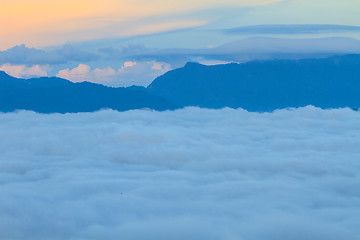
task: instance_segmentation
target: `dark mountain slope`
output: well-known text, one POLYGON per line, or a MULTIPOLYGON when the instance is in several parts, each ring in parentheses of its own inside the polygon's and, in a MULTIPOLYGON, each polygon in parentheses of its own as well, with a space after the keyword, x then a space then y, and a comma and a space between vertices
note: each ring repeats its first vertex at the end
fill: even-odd
POLYGON ((139 91, 123 88, 110 88, 102 85, 85 82, 81 83, 75 83, 59 78, 41 78, 25 80, 11 77, 3 72, 0 72, 0 111, 7 112, 21 109, 30 110, 42 113, 52 113, 56 112, 60 113, 73 112, 89 112, 99 110, 105 108, 109 108, 121 111, 136 109, 148 108, 158 110, 176 109, 176 105, 160 97, 154 96, 143 91, 139 91))
POLYGON ((156 79, 147 87, 148 92, 165 98, 182 106, 197 106, 209 108, 216 108, 229 107, 236 108, 241 107, 251 111, 270 111, 275 109, 291 107, 299 107, 309 105, 313 105, 324 108, 350 107, 356 109, 360 108, 360 55, 345 55, 322 59, 258 61, 240 64, 231 64, 211 66, 206 66, 195 63, 187 63, 185 67, 171 71, 156 79))

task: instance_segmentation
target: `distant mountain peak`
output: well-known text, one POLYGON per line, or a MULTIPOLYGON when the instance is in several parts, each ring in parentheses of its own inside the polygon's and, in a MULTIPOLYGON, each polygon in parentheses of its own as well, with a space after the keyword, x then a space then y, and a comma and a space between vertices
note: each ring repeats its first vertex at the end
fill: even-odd
POLYGON ((323 108, 349 107, 355 109, 360 108, 360 55, 342 55, 319 59, 254 61, 238 64, 229 64, 206 66, 197 63, 189 62, 183 67, 169 72, 153 81, 147 88, 150 93, 160 96, 182 106, 197 106, 207 108, 240 107, 252 111, 271 111, 277 109, 292 107, 302 107, 308 105, 312 105, 323 108))
POLYGON ((0 81, 5 82, 9 83, 7 84, 11 84, 13 81, 15 85, 17 83, 15 82, 23 81, 23 79, 16 78, 8 74, 4 71, 0 71, 0 81))
POLYGON ((5 71, 1 71, 0 69, 0 77, 8 77, 9 76, 5 71))
POLYGON ((319 59, 254 61, 238 64, 225 64, 208 66, 193 62, 188 62, 184 67, 170 71, 154 80, 147 88, 136 87, 122 88, 112 88, 89 82, 74 83, 64 79, 54 77, 50 78, 45 77, 25 80, 12 77, 0 70, 0 111, 13 111, 17 109, 23 109, 46 113, 53 112, 89 112, 107 108, 124 111, 126 110, 146 108, 158 110, 174 109, 187 106, 197 106, 207 108, 240 107, 250 111, 272 111, 276 109, 312 105, 323 108, 330 108, 349 107, 353 109, 360 109, 360 55, 342 55, 319 59))
POLYGON ((185 68, 196 67, 203 66, 205 66, 201 64, 196 62, 187 62, 184 67, 185 68))
POLYGON ((144 109, 165 110, 178 108, 178 106, 162 98, 143 91, 135 91, 124 88, 113 88, 98 84, 88 82, 74 83, 64 79, 55 77, 47 77, 35 78, 26 80, 22 79, 14 78, 3 72, 0 72, 0 112, 9 112, 17 110, 30 110, 43 113, 56 113, 79 112, 91 112, 109 108, 114 110, 123 111, 138 109, 144 109))

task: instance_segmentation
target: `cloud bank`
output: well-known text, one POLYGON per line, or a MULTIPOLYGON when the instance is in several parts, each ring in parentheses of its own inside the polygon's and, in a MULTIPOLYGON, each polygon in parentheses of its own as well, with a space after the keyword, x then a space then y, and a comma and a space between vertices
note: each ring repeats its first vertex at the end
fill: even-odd
POLYGON ((148 51, 141 54, 134 54, 131 58, 138 60, 154 60, 166 62, 178 67, 183 65, 189 61, 193 61, 202 63, 210 60, 224 62, 244 62, 256 60, 281 59, 299 59, 325 57, 340 54, 356 54, 360 53, 360 41, 354 39, 338 37, 325 38, 303 39, 269 38, 271 37, 250 37, 215 47, 199 49, 173 48, 148 51))
POLYGON ((49 76, 48 75, 48 71, 51 67, 48 65, 33 65, 29 67, 25 65, 17 65, 5 64, 1 66, 0 67, 0 71, 3 71, 10 75, 14 77, 21 78, 43 77, 49 76))
POLYGON ((46 51, 44 50, 34 48, 30 48, 24 45, 19 45, 8 49, 4 51, 0 51, 0 64, 23 64, 32 65, 37 64, 42 65, 47 64, 55 65, 81 61, 82 62, 88 62, 93 61, 98 59, 97 55, 89 52, 83 51, 68 44, 67 44, 55 50, 46 51))
POLYGON ((80 46, 65 45, 57 49, 45 51, 34 48, 29 48, 24 45, 17 46, 4 51, 0 51, 0 64, 25 65, 44 65, 61 66, 74 64, 98 65, 102 63, 115 64, 123 63, 129 61, 153 61, 155 60, 172 64, 181 62, 181 66, 188 61, 193 61, 199 59, 225 61, 229 62, 234 61, 247 61, 257 59, 264 59, 280 57, 290 59, 296 56, 301 58, 308 57, 339 54, 349 54, 360 53, 360 40, 342 37, 293 39, 265 37, 249 37, 217 46, 197 49, 191 48, 147 48, 142 44, 136 44, 124 45, 120 48, 114 47, 101 48, 90 51, 83 51, 80 46))
POLYGON ((11 239, 176 239, 267 240, 290 239, 294 240, 313 239, 337 240, 342 239, 357 240, 360 233, 360 211, 359 206, 360 190, 360 138, 360 113, 349 109, 327 110, 307 107, 299 109, 283 110, 262 114, 230 109, 214 110, 191 108, 170 112, 160 112, 139 110, 126 112, 102 111, 94 113, 41 115, 30 112, 0 114, 0 190, 0 239, 11 239))

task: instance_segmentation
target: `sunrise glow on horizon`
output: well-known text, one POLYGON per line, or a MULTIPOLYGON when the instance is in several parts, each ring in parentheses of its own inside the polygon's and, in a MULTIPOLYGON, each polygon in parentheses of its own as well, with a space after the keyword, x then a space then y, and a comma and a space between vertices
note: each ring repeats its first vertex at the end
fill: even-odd
POLYGON ((135 1, 131 0, 107 0, 101 1, 89 0, 91 1, 77 0, 73 1, 69 0, 37 0, 33 1, 23 0, 16 0, 12 1, 1 1, 0 20, 4 23, 0 27, 0 49, 11 47, 15 43, 19 44, 24 43, 30 46, 42 46, 59 44, 73 40, 88 40, 97 38, 130 36, 140 34, 146 34, 189 27, 200 26, 208 23, 211 19, 198 18, 193 16, 188 19, 180 15, 211 8, 222 7, 257 6, 277 2, 280 0, 261 0, 251 1, 247 0, 241 1, 228 0, 224 1, 191 1, 187 0, 178 2, 170 2, 162 0, 153 0, 149 1, 139 0, 135 1), (150 22, 146 19, 152 18, 167 17, 173 15, 173 19, 150 22), (78 34, 77 31, 81 31, 82 35, 78 34))
POLYGON ((290 23, 306 23, 310 21, 325 24, 360 24, 359 20, 355 21, 360 3, 352 0, 339 1, 319 1, 315 2, 307 0, 296 1, 270 0, 233 0, 219 1, 209 0, 193 1, 187 0, 181 1, 149 0, 109 0, 99 1, 91 0, 87 1, 81 0, 72 1, 68 0, 36 0, 32 1, 24 0, 16 0, 12 1, 0 0, 0 21, 4 24, 0 24, 0 51, 16 45, 25 44, 30 47, 41 47, 58 45, 73 41, 85 41, 97 39, 123 37, 157 33, 172 30, 203 26, 215 23, 214 27, 227 27, 233 25, 244 25, 276 23, 285 20, 290 23), (304 9, 311 9, 306 18, 297 15, 305 13, 304 9), (223 21, 229 18, 234 18, 232 25, 223 21))

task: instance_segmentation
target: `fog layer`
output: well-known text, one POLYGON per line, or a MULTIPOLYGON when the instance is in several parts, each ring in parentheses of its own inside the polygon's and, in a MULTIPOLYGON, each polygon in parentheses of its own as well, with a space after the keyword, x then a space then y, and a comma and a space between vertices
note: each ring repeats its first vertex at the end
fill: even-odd
POLYGON ((240 109, 209 110, 194 108, 161 112, 143 110, 120 112, 107 110, 94 113, 41 115, 31 112, 0 114, 0 240, 94 239, 201 240, 317 240, 360 239, 360 113, 349 109, 323 110, 311 107, 297 109, 281 110, 270 113, 250 113, 240 109))

